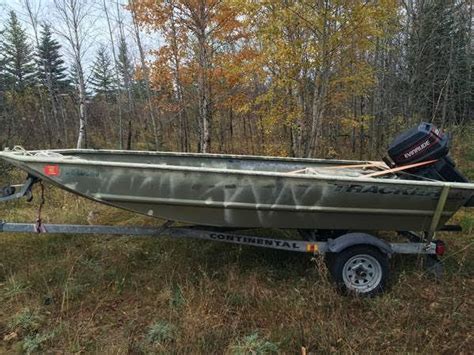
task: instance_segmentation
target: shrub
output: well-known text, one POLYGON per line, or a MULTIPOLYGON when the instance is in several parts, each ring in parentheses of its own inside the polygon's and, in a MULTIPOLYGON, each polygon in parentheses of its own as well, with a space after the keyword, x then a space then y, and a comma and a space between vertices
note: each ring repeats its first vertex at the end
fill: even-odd
POLYGON ((167 342, 173 341, 175 339, 176 331, 175 327, 171 324, 165 321, 158 321, 151 326, 148 331, 147 336, 147 340, 151 343, 155 344, 156 343, 161 344, 167 342))
POLYGON ((258 354, 277 353, 279 349, 277 344, 271 342, 261 338, 258 333, 254 333, 245 337, 235 345, 231 347, 231 353, 237 355, 250 354, 258 354))

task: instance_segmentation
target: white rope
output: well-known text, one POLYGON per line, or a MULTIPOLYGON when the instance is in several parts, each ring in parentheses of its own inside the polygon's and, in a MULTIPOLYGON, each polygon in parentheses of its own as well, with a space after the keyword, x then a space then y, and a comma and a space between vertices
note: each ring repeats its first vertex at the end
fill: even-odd
POLYGON ((59 153, 46 150, 42 151, 40 151, 34 154, 35 157, 46 157, 57 158, 61 158, 65 157, 63 155, 59 153))
POLYGON ((16 153, 21 153, 22 155, 31 156, 32 156, 32 154, 26 150, 21 146, 18 145, 13 147, 12 151, 16 153))
POLYGON ((41 158, 46 158, 67 159, 80 159, 80 158, 72 156, 65 156, 57 152, 52 151, 48 150, 43 150, 33 153, 27 150, 21 146, 18 145, 13 147, 12 152, 26 156, 36 157, 41 158))

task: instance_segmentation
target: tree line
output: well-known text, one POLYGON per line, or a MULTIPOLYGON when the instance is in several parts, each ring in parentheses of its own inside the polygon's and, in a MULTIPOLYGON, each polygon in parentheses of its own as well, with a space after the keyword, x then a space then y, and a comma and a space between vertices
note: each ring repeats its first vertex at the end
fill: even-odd
POLYGON ((125 5, 113 0, 52 0, 59 23, 50 24, 39 16, 33 1, 22 0, 28 22, 20 22, 13 10, 0 32, 0 140, 2 147, 20 144, 30 148, 90 147, 95 148, 168 150, 335 157, 354 156, 371 159, 379 156, 395 133, 420 121, 431 121, 442 127, 472 124, 473 103, 472 56, 472 2, 465 0, 384 0, 380 1, 344 0, 253 1, 249 0, 130 0, 125 5), (101 29, 108 39, 99 45, 93 63, 85 63, 84 55, 90 40, 91 12, 101 12, 101 29), (144 48, 142 31, 157 32, 159 40, 149 48, 144 48))

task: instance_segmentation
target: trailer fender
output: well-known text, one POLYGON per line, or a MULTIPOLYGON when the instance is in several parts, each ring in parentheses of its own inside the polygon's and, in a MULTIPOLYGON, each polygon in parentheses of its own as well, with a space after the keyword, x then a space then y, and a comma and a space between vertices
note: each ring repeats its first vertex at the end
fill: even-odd
POLYGON ((375 247, 380 250, 384 253, 390 256, 394 253, 390 244, 376 237, 369 234, 363 233, 347 233, 335 239, 328 239, 328 251, 334 253, 338 253, 347 248, 356 245, 370 245, 375 247))

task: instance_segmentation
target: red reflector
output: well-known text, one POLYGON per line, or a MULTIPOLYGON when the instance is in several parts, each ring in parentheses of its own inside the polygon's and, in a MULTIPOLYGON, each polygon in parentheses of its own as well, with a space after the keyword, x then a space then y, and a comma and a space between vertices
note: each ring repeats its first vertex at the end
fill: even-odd
POLYGON ((59 176, 60 172, 59 167, 58 165, 45 165, 43 169, 45 175, 50 176, 59 176))
POLYGON ((437 241, 436 242, 436 246, 435 251, 437 256, 443 256, 446 250, 446 247, 444 242, 439 240, 437 241))

